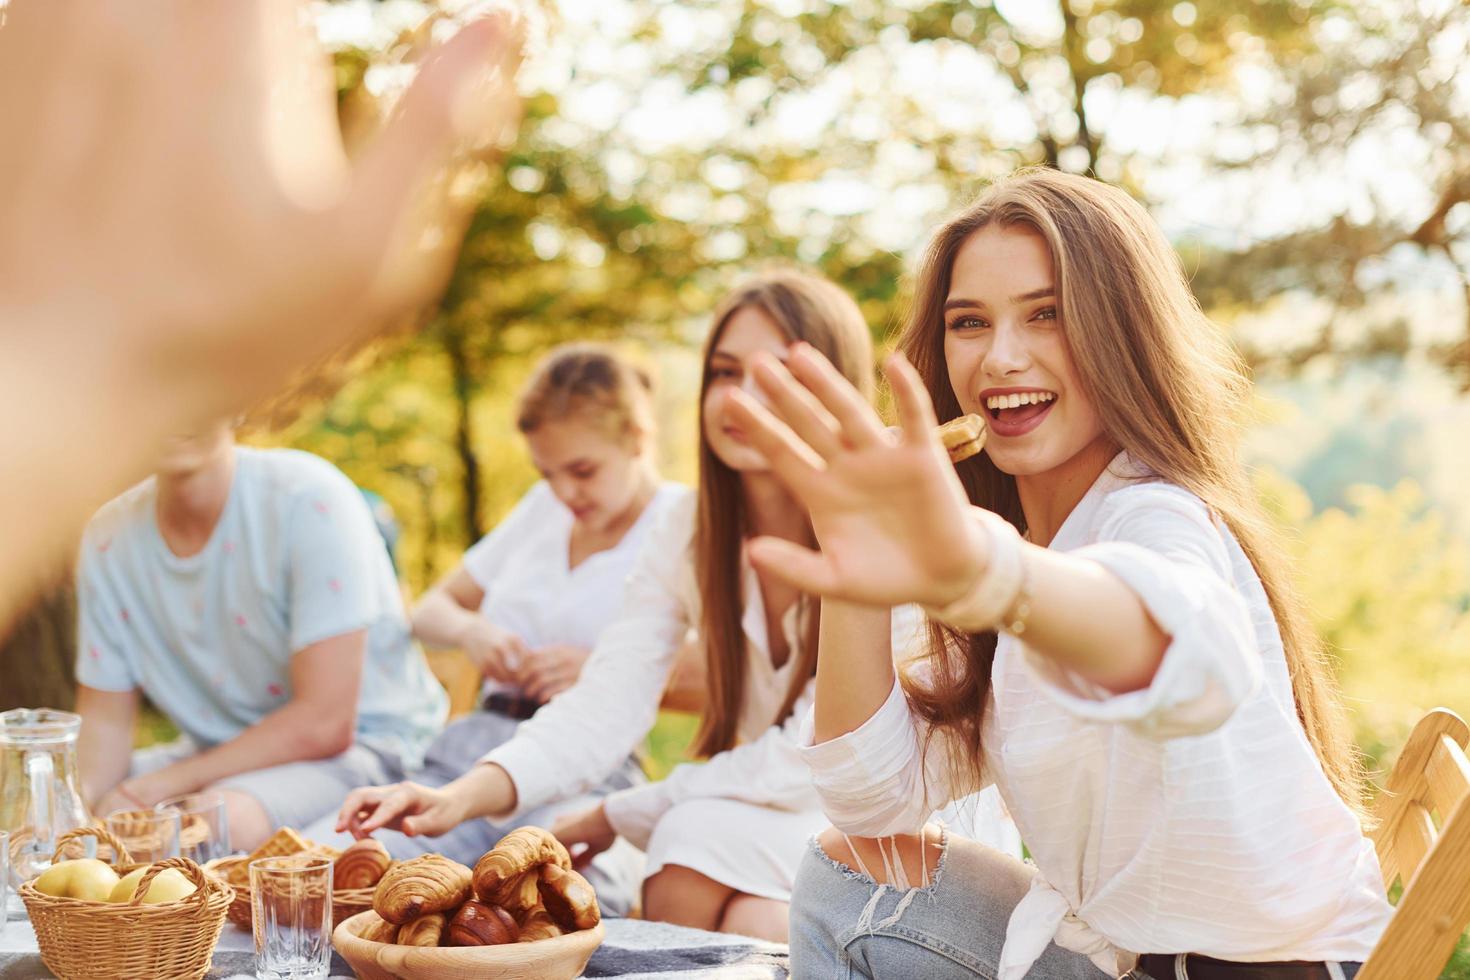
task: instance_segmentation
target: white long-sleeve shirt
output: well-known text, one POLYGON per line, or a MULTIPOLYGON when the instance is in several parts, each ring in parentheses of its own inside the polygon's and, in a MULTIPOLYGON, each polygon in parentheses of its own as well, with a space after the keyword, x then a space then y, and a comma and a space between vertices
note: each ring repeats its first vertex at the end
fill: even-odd
MULTIPOLYGON (((650 531, 629 580, 621 614, 603 631, 576 684, 520 725, 515 738, 485 755, 480 761, 502 765, 517 786, 517 814, 588 791, 625 760, 651 729, 679 647, 701 620, 701 603, 693 557, 696 502, 692 494, 675 504, 650 531)), ((725 797, 779 809, 820 811, 820 803, 793 737, 812 701, 814 686, 809 681, 786 723, 776 724, 797 662, 803 619, 815 605, 804 600, 790 607, 780 625, 792 654, 780 668, 772 666, 761 594, 753 567, 742 558, 743 624, 747 662, 745 696, 737 726, 739 745, 704 762, 681 765, 660 782, 612 794, 605 800, 608 817, 618 832, 642 848, 660 816, 672 805, 693 797, 725 797)), ((908 637, 916 617, 895 615, 895 634, 908 637)))
POLYGON ((1237 961, 1310 960, 1362 961, 1390 917, 1374 848, 1323 772, 1298 720, 1280 634, 1260 580, 1236 540, 1193 494, 1153 480, 1125 455, 1118 456, 1075 508, 1049 547, 1099 562, 1136 592, 1171 641, 1152 683, 1143 690, 1112 696, 1002 633, 996 651, 982 735, 983 779, 955 784, 938 738, 924 754, 924 724, 911 713, 898 685, 867 723, 840 738, 813 746, 810 726, 802 731, 803 750, 830 819, 849 833, 873 836, 914 832, 936 806, 994 780, 1038 867, 1036 881, 1012 914, 1001 959, 1001 980, 1020 980, 1050 940, 1089 956, 1105 971, 1122 972, 1136 953, 1192 952, 1237 961))

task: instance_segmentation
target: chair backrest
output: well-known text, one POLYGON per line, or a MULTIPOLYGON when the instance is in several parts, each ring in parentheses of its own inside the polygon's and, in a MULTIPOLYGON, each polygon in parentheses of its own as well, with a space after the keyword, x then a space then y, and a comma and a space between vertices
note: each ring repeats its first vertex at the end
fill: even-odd
POLYGON ((1387 889, 1402 881, 1402 893, 1394 915, 1379 942, 1357 976, 1357 980, 1434 980, 1448 961, 1470 918, 1470 765, 1465 750, 1470 741, 1470 728, 1455 712, 1435 708, 1416 724, 1374 807, 1375 827, 1372 832, 1387 889))

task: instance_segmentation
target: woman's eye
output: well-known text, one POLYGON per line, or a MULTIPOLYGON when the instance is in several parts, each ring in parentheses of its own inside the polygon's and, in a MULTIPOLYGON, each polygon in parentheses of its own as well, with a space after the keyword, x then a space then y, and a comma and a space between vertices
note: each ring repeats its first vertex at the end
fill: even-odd
POLYGON ((728 368, 713 368, 710 374, 711 380, 730 380, 738 377, 738 371, 728 368))
POLYGON ((596 475, 596 469, 592 468, 580 469, 571 471, 571 475, 574 479, 583 480, 589 479, 596 475))
POLYGON ((1057 311, 1055 307, 1046 307, 1036 313, 1033 319, 1053 321, 1057 319, 1057 311))
POLYGON ((949 329, 953 331, 981 329, 989 325, 986 321, 978 317, 970 316, 961 316, 950 322, 949 329))

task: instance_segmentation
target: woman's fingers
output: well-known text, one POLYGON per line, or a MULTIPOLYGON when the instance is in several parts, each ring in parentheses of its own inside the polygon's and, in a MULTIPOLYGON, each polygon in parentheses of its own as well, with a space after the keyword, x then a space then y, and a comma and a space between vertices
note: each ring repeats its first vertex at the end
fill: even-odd
POLYGON ((796 381, 784 365, 772 355, 761 351, 753 357, 752 364, 755 378, 764 394, 768 398, 774 414, 787 424, 799 438, 824 458, 829 459, 843 448, 843 438, 838 421, 811 392, 796 381))
POLYGON ((368 817, 360 822, 359 828, 364 835, 396 823, 404 816, 418 810, 417 794, 411 790, 401 787, 387 794, 368 817))
POLYGON ((824 469, 825 465, 821 457, 783 422, 752 397, 738 388, 729 393, 731 415, 742 425, 751 443, 765 458, 779 477, 794 491, 799 492, 811 475, 824 469))
POLYGON ((445 806, 439 802, 432 802, 416 814, 404 817, 400 823, 401 831, 407 836, 425 836, 438 837, 454 827, 453 819, 447 815, 445 806))
POLYGON ((876 445, 884 445, 884 427, 879 417, 867 400, 835 366, 820 352, 807 343, 796 343, 793 347, 788 365, 791 373, 821 404, 840 425, 843 437, 853 448, 865 448, 876 445))
POLYGON ((844 599, 844 589, 837 573, 826 556, 821 553, 782 539, 773 537, 758 537, 749 543, 749 558, 754 565, 805 593, 844 599))
POLYGON ((358 821, 359 815, 376 807, 378 801, 384 791, 379 788, 364 788, 350 791, 340 808, 335 829, 338 833, 351 830, 355 831, 358 821))
POLYGON ((905 437, 908 441, 923 444, 938 444, 937 432, 938 423, 929 394, 916 370, 901 353, 896 352, 885 359, 884 370, 893 391, 905 437))

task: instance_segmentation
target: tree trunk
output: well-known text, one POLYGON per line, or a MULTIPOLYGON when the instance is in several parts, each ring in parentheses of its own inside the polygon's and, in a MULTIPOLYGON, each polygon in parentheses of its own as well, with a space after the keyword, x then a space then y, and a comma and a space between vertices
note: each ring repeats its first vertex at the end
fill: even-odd
POLYGON ((444 345, 452 367, 454 395, 457 407, 455 440, 456 450, 462 466, 463 485, 464 526, 469 535, 463 545, 467 548, 484 535, 480 520, 481 497, 479 464, 473 450, 470 414, 473 395, 473 383, 462 338, 453 330, 445 330, 444 345))
POLYGON ((72 580, 69 574, 66 579, 40 597, 15 623, 13 629, 0 645, 0 711, 21 707, 73 710, 75 703, 76 601, 72 580))

